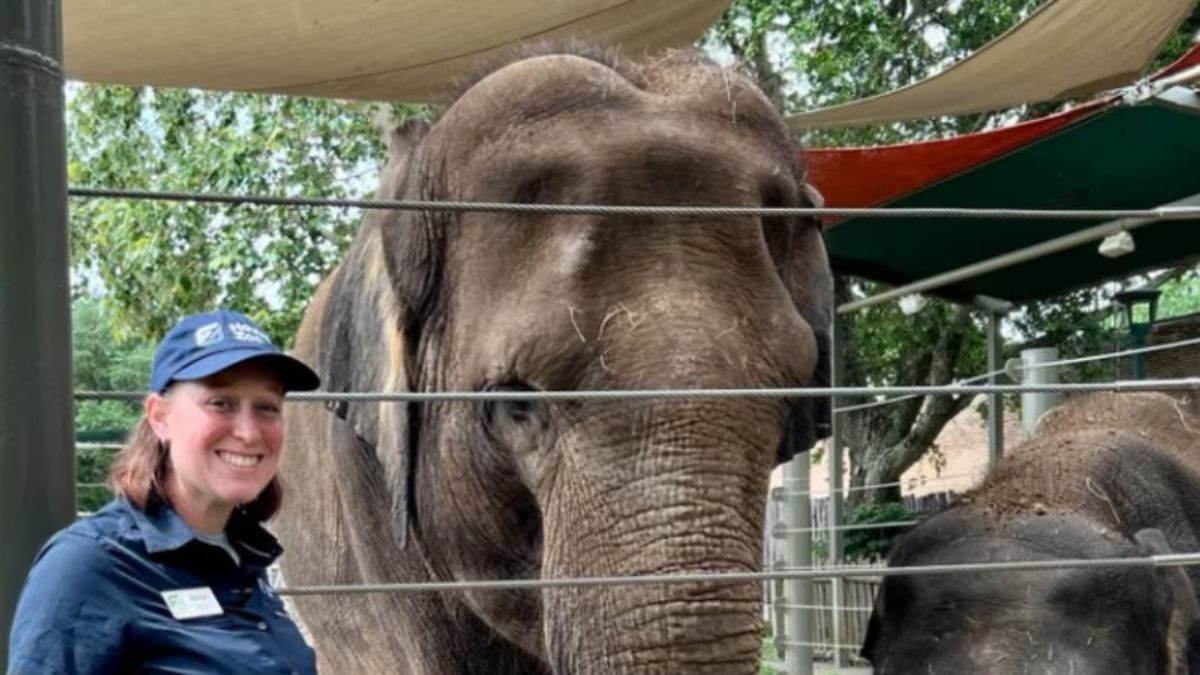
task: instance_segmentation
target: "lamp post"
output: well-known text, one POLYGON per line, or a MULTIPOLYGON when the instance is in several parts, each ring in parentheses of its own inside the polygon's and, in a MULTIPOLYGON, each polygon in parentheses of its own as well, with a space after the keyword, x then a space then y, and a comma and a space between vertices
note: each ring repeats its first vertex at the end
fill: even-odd
MULTIPOLYGON (((1145 346, 1147 337, 1156 318, 1158 301, 1162 291, 1157 289, 1147 288, 1124 291, 1115 295, 1114 299, 1123 306, 1126 321, 1132 340, 1133 349, 1139 349, 1145 346)), ((1134 368, 1134 379, 1145 379, 1144 357, 1142 353, 1134 354, 1133 362, 1134 368)))

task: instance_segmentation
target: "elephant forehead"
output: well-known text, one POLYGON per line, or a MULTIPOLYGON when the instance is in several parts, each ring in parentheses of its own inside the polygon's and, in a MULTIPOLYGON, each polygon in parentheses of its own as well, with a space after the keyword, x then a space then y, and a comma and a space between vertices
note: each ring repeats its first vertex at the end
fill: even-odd
MULTIPOLYGON (((518 128, 556 126, 574 121, 591 127, 620 126, 633 121, 633 117, 651 118, 672 117, 675 125, 703 125, 744 133, 766 133, 783 142, 787 130, 767 99, 744 76, 711 64, 682 59, 666 59, 635 67, 627 65, 623 70, 581 56, 558 54, 526 58, 498 69, 471 87, 449 108, 438 125, 446 130, 467 128, 476 142, 483 136, 507 136, 518 128)), ((636 134, 636 126, 628 125, 628 131, 636 134)))
POLYGON ((630 100, 638 95, 638 88, 623 75, 607 65, 579 56, 562 54, 541 56, 522 60, 494 71, 465 92, 453 106, 475 112, 478 108, 493 113, 510 109, 517 115, 553 114, 559 106, 588 105, 595 96, 612 102, 630 100))

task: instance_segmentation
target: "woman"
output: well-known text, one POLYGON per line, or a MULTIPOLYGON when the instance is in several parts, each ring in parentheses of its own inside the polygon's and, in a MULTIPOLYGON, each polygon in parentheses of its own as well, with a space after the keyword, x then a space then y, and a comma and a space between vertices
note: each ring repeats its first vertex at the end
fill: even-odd
POLYGON ((285 391, 317 389, 320 378, 304 364, 280 352, 256 324, 240 313, 222 310, 183 317, 167 334, 155 352, 144 412, 128 444, 117 456, 109 478, 117 498, 93 515, 78 521, 53 536, 37 556, 19 600, 10 641, 8 672, 17 674, 182 673, 316 673, 315 656, 267 583, 266 569, 283 551, 261 524, 279 509, 283 493, 276 475, 284 442, 281 414, 285 391))

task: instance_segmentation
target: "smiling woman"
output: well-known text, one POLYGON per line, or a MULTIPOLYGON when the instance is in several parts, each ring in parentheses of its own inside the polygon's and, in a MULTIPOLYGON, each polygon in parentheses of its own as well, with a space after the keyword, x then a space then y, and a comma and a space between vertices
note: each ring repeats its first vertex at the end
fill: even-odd
POLYGON ((252 673, 280 672, 315 673, 315 656, 266 582, 266 570, 283 551, 261 524, 278 512, 283 494, 276 476, 284 441, 282 409, 286 391, 317 389, 320 379, 303 363, 280 352, 255 322, 236 312, 221 310, 183 317, 167 334, 156 349, 143 416, 114 464, 109 480, 118 497, 101 510, 54 535, 39 554, 25 585, 14 619, 7 672, 88 674, 165 672, 252 673))

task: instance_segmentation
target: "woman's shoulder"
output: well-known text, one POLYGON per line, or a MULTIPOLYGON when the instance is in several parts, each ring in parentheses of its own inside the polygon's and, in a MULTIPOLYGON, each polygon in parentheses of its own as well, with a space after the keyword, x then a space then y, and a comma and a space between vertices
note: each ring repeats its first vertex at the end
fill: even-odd
POLYGON ((132 521, 131 508, 137 508, 118 496, 94 512, 90 513, 82 513, 70 524, 59 531, 55 536, 79 537, 97 539, 118 535, 130 525, 132 521))
POLYGON ((130 519, 127 508, 118 498, 93 513, 83 515, 51 536, 37 556, 39 561, 48 556, 52 556, 57 559, 70 558, 82 564, 102 561, 111 542, 120 540, 129 527, 130 519))

